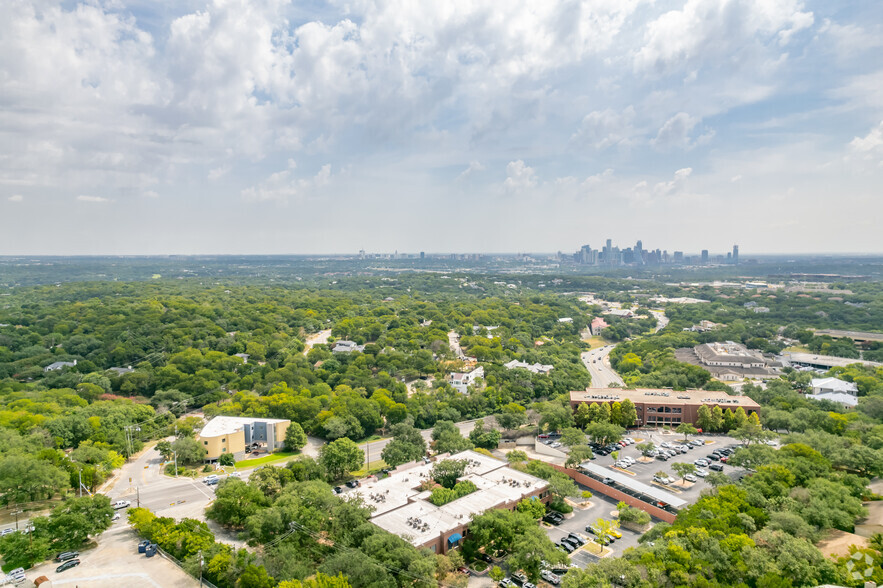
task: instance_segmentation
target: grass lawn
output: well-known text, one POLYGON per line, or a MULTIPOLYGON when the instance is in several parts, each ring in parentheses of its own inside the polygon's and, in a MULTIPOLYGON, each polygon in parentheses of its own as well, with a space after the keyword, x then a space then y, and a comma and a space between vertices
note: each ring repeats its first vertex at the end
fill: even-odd
POLYGON ((376 461, 371 461, 368 470, 364 467, 356 471, 349 472, 355 477, 358 478, 367 476, 371 472, 379 472, 381 469, 389 467, 384 460, 381 459, 376 461))
POLYGON ((277 452, 267 456, 258 458, 239 461, 235 464, 237 469, 243 469, 255 467, 261 465, 283 461, 286 461, 292 457, 300 454, 296 452, 277 452))
POLYGON ((786 352, 808 353, 812 353, 808 347, 802 346, 788 346, 781 351, 786 352))
POLYGON ((589 344, 591 349, 602 347, 609 343, 599 336, 593 336, 587 339, 583 339, 583 341, 589 344))

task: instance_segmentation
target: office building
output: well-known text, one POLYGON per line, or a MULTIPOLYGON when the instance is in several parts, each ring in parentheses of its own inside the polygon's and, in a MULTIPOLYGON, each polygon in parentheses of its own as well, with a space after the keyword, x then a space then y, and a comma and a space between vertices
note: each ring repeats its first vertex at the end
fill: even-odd
POLYGON ((636 426, 658 426, 667 425, 676 426, 682 423, 697 424, 699 408, 704 405, 710 408, 717 406, 734 411, 741 407, 747 414, 760 413, 760 405, 747 396, 730 396, 723 392, 696 390, 691 390, 680 392, 667 389, 640 389, 630 390, 614 388, 590 388, 584 391, 574 391, 570 393, 570 406, 575 412, 580 404, 606 403, 611 404, 629 399, 635 406, 637 413, 636 426))
POLYGON ((213 418, 205 425, 196 438, 207 451, 205 461, 214 461, 224 454, 233 454, 236 460, 243 459, 248 451, 255 446, 260 446, 271 452, 284 445, 285 434, 291 421, 284 419, 273 419, 253 417, 241 417, 219 416, 213 418))
POLYGON ((550 499, 549 485, 547 481, 510 468, 506 462, 470 450, 453 455, 447 459, 467 461, 467 467, 460 480, 469 480, 477 487, 475 491, 438 507, 430 502, 431 490, 422 490, 422 485, 429 480, 434 463, 414 462, 400 466, 384 479, 369 478, 350 493, 360 496, 366 505, 374 508, 371 523, 404 539, 416 547, 428 549, 434 553, 443 554, 459 545, 468 532, 468 527, 473 517, 495 509, 513 509, 523 499, 536 499, 547 503, 550 499))

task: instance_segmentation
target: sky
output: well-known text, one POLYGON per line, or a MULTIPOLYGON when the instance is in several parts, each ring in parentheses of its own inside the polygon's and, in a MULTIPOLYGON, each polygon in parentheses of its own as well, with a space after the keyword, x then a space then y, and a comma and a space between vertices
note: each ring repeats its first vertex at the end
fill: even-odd
POLYGON ((104 1, 0 0, 0 245, 0 255, 81 254, 289 254, 371 252, 571 252, 586 244, 597 248, 608 238, 625 247, 641 239, 645 248, 723 253, 738 243, 743 253, 883 252, 883 3, 773 0, 431 0, 328 0, 104 1))

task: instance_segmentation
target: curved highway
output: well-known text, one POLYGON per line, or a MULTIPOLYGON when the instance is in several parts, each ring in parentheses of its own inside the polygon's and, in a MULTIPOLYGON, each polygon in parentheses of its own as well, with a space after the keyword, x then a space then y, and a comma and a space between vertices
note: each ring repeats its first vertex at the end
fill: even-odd
POLYGON ((615 371, 610 366, 608 355, 616 345, 607 345, 583 353, 581 357, 591 376, 591 387, 596 388, 606 388, 614 384, 622 385, 623 381, 615 371))

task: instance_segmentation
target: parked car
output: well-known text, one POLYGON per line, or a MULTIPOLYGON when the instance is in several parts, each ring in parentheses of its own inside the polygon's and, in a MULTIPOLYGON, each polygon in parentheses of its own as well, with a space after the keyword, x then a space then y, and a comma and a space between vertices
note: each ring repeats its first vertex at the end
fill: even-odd
POLYGON ((694 461, 694 465, 698 467, 708 467, 709 463, 709 461, 705 459, 698 459, 694 461))
POLYGON ((706 459, 713 461, 719 461, 720 459, 720 457, 716 454, 713 453, 706 456, 706 459))
POLYGON ((66 561, 56 568, 56 573, 60 573, 77 566, 81 564, 79 559, 72 559, 67 561, 66 561))
POLYGON ((653 477, 653 481, 660 484, 667 485, 671 483, 669 482, 670 478, 666 476, 662 476, 654 475, 653 477))
POLYGON ((574 541, 580 546, 584 545, 586 543, 585 539, 576 534, 572 532, 568 534, 568 538, 573 540, 574 541))
POLYGON ((511 574, 511 578, 517 585, 521 586, 528 581, 526 576, 519 572, 511 574))
POLYGON ((460 572, 460 573, 468 576, 472 574, 468 567, 462 566, 458 568, 458 572, 460 572))
POLYGON ((340 486, 337 486, 333 487, 333 492, 336 494, 341 494, 343 491, 341 487, 340 486))
POLYGON ((602 483, 606 485, 612 485, 614 482, 614 480, 608 477, 606 477, 602 479, 602 483))
POLYGON ((513 584, 512 580, 510 578, 506 577, 499 582, 499 587, 502 588, 509 588, 514 585, 513 584))
POLYGON ((612 528, 608 531, 608 535, 614 539, 620 539, 622 538, 622 534, 619 530, 615 528, 612 528))
POLYGON ((561 443, 556 441, 550 444, 550 447, 555 448, 561 447, 562 445, 561 443))
POLYGON ((79 557, 79 553, 75 551, 64 552, 60 553, 56 556, 55 561, 60 563, 68 560, 77 558, 79 557))
POLYGON ((660 452, 656 454, 655 459, 663 461, 667 461, 669 458, 668 454, 660 452))
POLYGON ((560 541, 557 545, 558 547, 562 549, 567 553, 569 554, 576 550, 576 549, 572 544, 562 541, 560 541))
POLYGON ((112 505, 114 509, 119 509, 128 508, 131 504, 131 502, 127 500, 121 500, 113 503, 113 505, 112 505))
POLYGON ((697 480, 696 476, 692 474, 687 474, 684 476, 684 480, 691 482, 696 482, 697 480))
POLYGON ((523 588, 536 588, 536 585, 530 582, 525 582, 523 586, 523 588))
POLYGON ((725 455, 721 457, 720 460, 722 463, 726 463, 728 462, 730 458, 727 456, 725 455))
POLYGON ((710 470, 717 471, 723 471, 724 468, 722 464, 718 463, 712 463, 709 467, 710 470))
POLYGON ((345 483, 346 486, 350 488, 355 488, 360 486, 360 482, 357 480, 350 480, 345 483))
POLYGON ((5 536, 15 532, 15 529, 11 528, 7 528, 0 532, 0 536, 5 536))
POLYGON ((560 577, 548 570, 543 570, 540 575, 541 575, 542 579, 551 584, 556 586, 560 584, 561 580, 560 577))
POLYGON ((580 546, 578 542, 569 537, 563 537, 560 541, 562 543, 571 545, 574 549, 574 550, 579 548, 580 546))
POLYGON ((703 469, 698 469, 696 470, 695 471, 695 475, 700 477, 703 478, 707 476, 709 472, 707 470, 703 469))
POLYGON ((695 447, 698 447, 704 445, 703 441, 697 439, 693 439, 688 442, 695 447))

